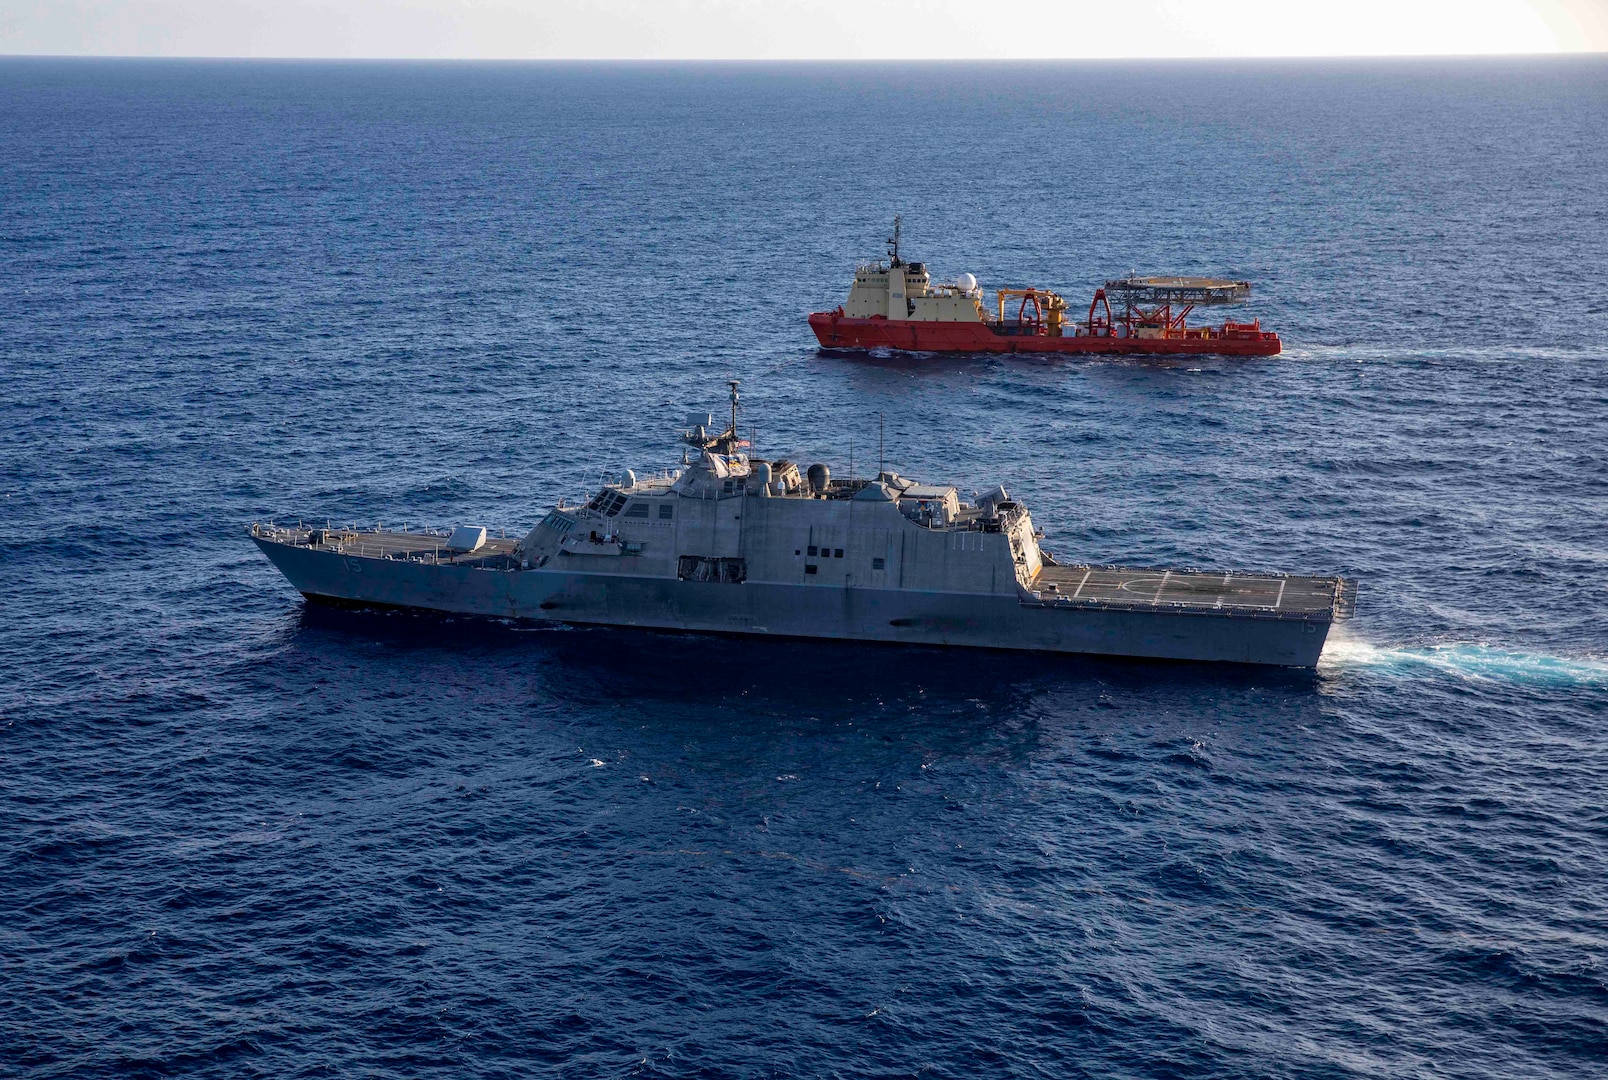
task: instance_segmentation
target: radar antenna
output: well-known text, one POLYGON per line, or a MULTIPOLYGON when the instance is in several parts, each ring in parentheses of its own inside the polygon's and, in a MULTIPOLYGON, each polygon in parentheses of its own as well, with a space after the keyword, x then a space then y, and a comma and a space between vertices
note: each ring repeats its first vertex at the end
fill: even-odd
POLYGON ((889 253, 892 268, 902 265, 898 254, 902 227, 902 215, 895 215, 893 236, 888 239, 889 253))
POLYGON ((698 449, 729 456, 752 445, 750 441, 741 440, 738 431, 738 420, 740 409, 740 398, 738 392, 739 380, 727 380, 730 390, 731 417, 729 426, 718 435, 709 435, 704 427, 695 423, 693 429, 683 434, 683 440, 689 445, 698 449))

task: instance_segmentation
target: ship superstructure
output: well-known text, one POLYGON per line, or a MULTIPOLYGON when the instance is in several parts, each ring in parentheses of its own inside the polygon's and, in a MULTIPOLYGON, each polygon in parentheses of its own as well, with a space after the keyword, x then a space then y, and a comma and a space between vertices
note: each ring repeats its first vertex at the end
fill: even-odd
POLYGON ((642 478, 629 473, 580 504, 559 503, 520 539, 489 539, 481 527, 444 533, 253 524, 251 537, 298 591, 315 600, 577 623, 750 634, 1305 666, 1315 665, 1332 622, 1350 613, 1355 586, 1341 578, 1064 564, 1045 551, 1027 507, 999 486, 966 502, 954 486, 922 484, 886 469, 871 478, 834 478, 827 465, 752 458, 739 438, 735 382, 731 424, 715 434, 707 424, 692 425, 683 467, 642 478))
POLYGON ((1086 313, 1073 312, 1061 294, 1037 287, 996 289, 990 304, 972 274, 961 274, 952 282, 934 282, 925 264, 903 260, 899 253, 902 222, 896 218, 887 258, 858 265, 846 302, 835 310, 812 313, 808 320, 821 345, 829 348, 953 352, 1034 352, 1268 356, 1281 350, 1279 335, 1261 328, 1260 321, 1226 321, 1215 327, 1191 327, 1187 318, 1198 306, 1240 303, 1250 296, 1249 282, 1216 278, 1130 275, 1097 289, 1086 313))

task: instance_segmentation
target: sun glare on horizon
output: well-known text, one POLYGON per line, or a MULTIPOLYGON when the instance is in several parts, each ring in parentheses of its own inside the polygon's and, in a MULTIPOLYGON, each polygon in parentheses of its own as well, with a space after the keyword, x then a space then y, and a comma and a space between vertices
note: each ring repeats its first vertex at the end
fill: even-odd
POLYGON ((969 0, 793 0, 577 0, 563 5, 536 0, 350 0, 337 6, 316 0, 25 0, 0 18, 0 54, 374 58, 731 60, 1030 59, 1542 54, 1608 51, 1608 0, 1351 0, 1345 3, 1293 3, 1288 0, 1135 0, 1119 8, 1103 0, 1078 0, 1022 11, 998 9, 969 0))

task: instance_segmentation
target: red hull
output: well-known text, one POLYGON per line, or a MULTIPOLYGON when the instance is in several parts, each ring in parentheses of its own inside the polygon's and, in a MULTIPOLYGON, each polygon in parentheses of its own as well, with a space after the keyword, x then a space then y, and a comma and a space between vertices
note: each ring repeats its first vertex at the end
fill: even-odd
POLYGON ((1069 336, 1053 337, 1030 333, 1015 335, 997 334, 982 322, 895 321, 880 317, 864 319, 843 317, 834 312, 817 312, 808 317, 811 326, 823 347, 853 349, 885 348, 908 351, 987 353, 1069 353, 1190 355, 1271 356, 1282 351, 1277 333, 1230 324, 1223 329, 1189 329, 1186 336, 1155 338, 1103 336, 1069 336))

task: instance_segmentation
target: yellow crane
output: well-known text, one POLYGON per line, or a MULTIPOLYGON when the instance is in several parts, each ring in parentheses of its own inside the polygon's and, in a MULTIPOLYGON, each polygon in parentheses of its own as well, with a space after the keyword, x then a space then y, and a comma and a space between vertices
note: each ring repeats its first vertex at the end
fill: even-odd
POLYGON ((1041 331, 1047 337, 1061 337, 1064 333, 1066 302, 1061 296, 1053 291, 1028 287, 1024 289, 997 289, 998 322, 1005 323, 1005 305, 1008 297, 1021 297, 1016 320, 1023 324, 1032 323, 1035 334, 1041 331), (1027 314, 1031 306, 1032 315, 1027 314))

